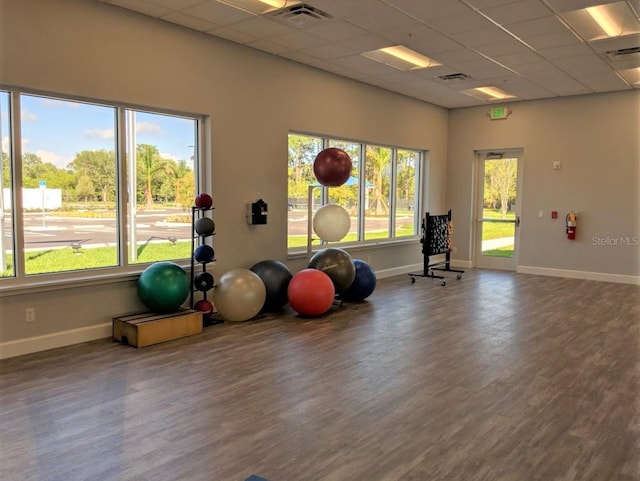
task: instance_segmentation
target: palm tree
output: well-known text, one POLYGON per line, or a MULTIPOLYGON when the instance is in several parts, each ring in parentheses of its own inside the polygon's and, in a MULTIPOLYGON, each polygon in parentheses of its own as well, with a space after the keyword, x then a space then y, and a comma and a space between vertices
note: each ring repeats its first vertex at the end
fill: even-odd
POLYGON ((142 178, 145 184, 144 194, 146 206, 149 207, 153 205, 152 182, 158 173, 165 171, 166 162, 161 156, 157 148, 157 147, 146 144, 137 144, 137 167, 142 178))

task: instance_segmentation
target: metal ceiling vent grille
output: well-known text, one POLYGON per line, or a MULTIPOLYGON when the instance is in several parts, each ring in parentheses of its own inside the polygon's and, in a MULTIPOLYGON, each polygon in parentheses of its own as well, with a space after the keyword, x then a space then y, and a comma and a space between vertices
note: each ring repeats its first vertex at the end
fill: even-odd
POLYGON ((311 26, 324 21, 329 20, 332 18, 329 14, 317 8, 305 3, 297 3, 269 13, 268 15, 278 22, 298 27, 298 28, 311 26))
POLYGON ((606 54, 610 59, 614 60, 618 60, 636 58, 640 58, 640 47, 631 47, 629 48, 624 48, 616 50, 607 51, 606 54))
POLYGON ((442 81, 459 81, 466 80, 470 78, 469 75, 462 73, 452 73, 454 74, 441 75, 436 78, 442 81))

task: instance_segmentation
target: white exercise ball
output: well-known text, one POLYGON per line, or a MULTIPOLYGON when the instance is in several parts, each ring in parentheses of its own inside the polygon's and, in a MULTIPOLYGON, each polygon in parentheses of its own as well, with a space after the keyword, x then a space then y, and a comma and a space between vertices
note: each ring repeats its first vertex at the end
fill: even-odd
POLYGON ((220 277, 216 286, 213 291, 213 300, 218 312, 225 320, 232 321, 245 321, 254 317, 261 311, 266 299, 266 288, 264 283, 260 277, 252 271, 248 269, 235 269, 225 273, 220 277))
POLYGON ((321 240, 329 242, 339 241, 345 237, 350 230, 351 222, 350 215, 344 207, 336 204, 327 204, 318 209, 313 219, 313 228, 315 233, 321 240))

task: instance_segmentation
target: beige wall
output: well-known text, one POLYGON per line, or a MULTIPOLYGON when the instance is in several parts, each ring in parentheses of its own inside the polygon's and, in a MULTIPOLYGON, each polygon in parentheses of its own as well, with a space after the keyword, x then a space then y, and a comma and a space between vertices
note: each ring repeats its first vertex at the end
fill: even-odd
POLYGON ((552 269, 632 276, 640 276, 640 110, 640 91, 623 92, 509 104, 513 113, 505 120, 491 121, 486 115, 490 107, 461 109, 450 112, 447 193, 447 204, 453 207, 455 222, 454 240, 458 248, 456 258, 472 261, 472 225, 474 151, 519 148, 524 150, 521 205, 520 249, 519 268, 552 269), (564 217, 571 209, 578 213, 578 232, 576 241, 567 241, 564 232, 564 217), (550 210, 559 211, 559 220, 550 219, 550 210), (553 160, 561 161, 561 170, 553 170, 553 160), (619 238, 628 239, 632 245, 621 244, 619 238), (544 212, 544 218, 537 217, 540 210, 544 212))
MULTIPOLYGON (((218 260, 214 268, 215 275, 268 258, 286 261, 287 177, 287 132, 293 130, 321 133, 430 151, 428 202, 432 209, 444 210, 447 148, 447 110, 299 65, 269 55, 104 4, 85 0, 3 0, 0 31, 0 83, 58 93, 210 115, 211 180, 206 189, 214 196, 216 228, 215 247, 218 260), (244 205, 261 197, 270 205, 268 226, 247 226, 244 205)), ((0 297, 0 343, 106 323, 117 315, 143 309, 136 297, 134 279, 73 290, 61 290, 0 297), (36 323, 25 324, 24 307, 36 307, 36 323)), ((377 271, 422 263, 418 242, 409 245, 352 252, 354 256, 368 260, 377 271)), ((303 259, 288 262, 294 271, 306 265, 303 259)))

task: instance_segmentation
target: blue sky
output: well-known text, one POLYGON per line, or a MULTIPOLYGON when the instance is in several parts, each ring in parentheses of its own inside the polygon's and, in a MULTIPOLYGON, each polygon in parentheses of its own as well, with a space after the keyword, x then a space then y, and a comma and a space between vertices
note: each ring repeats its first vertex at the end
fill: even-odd
MULTIPOLYGON (((42 97, 23 95, 21 99, 21 124, 23 144, 23 152, 35 153, 44 162, 50 162, 60 168, 64 167, 75 158, 76 153, 86 150, 95 150, 102 149, 115 150, 115 108, 99 105, 57 100, 42 97)), ((153 114, 137 111, 135 117, 137 143, 144 143, 156 146, 163 156, 175 160, 187 160, 191 166, 190 158, 193 154, 195 121, 187 119, 165 115, 153 114)), ((8 135, 8 124, 5 119, 7 110, 6 96, 2 95, 1 102, 3 150, 6 150, 8 135)))

